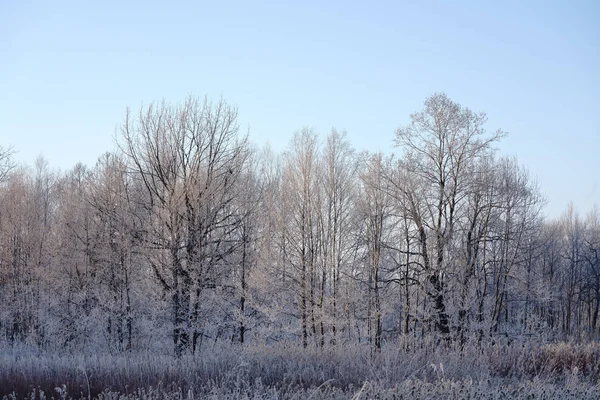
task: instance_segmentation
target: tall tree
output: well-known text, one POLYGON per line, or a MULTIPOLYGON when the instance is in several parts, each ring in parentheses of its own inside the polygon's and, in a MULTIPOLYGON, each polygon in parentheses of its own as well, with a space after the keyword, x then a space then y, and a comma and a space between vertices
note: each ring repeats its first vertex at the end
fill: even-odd
POLYGON ((501 322, 507 323, 511 314, 510 304, 511 286, 516 289, 517 285, 510 285, 510 281, 518 275, 523 275, 523 268, 527 268, 527 258, 534 249, 531 245, 531 241, 535 239, 534 233, 539 230, 540 212, 543 202, 537 186, 530 176, 527 170, 518 164, 515 158, 502 158, 497 162, 498 174, 495 182, 498 187, 497 202, 498 212, 493 223, 494 229, 492 233, 495 239, 489 248, 490 253, 488 257, 492 267, 490 271, 492 278, 493 297, 490 322, 492 330, 497 333, 501 322))
POLYGON ((584 287, 586 294, 586 300, 588 309, 589 321, 589 330, 596 334, 600 333, 599 328, 598 319, 600 312, 600 208, 596 205, 588 214, 586 218, 586 229, 584 249, 582 257, 584 265, 584 287))
POLYGON ((148 244, 158 250, 150 260, 157 278, 171 298, 173 331, 172 337, 176 354, 180 354, 189 349, 195 351, 204 326, 202 302, 205 290, 216 288, 223 271, 219 270, 236 245, 226 239, 240 222, 230 206, 237 194, 238 184, 247 156, 247 140, 238 136, 237 109, 221 100, 215 103, 190 97, 181 105, 153 104, 142 108, 136 118, 128 111, 121 129, 121 149, 128 158, 131 173, 143 182, 148 195, 145 207, 152 213, 153 223, 148 233, 148 244))
POLYGON ((445 279, 450 263, 449 245, 455 232, 457 215, 472 181, 472 168, 477 161, 489 153, 494 142, 505 134, 500 130, 488 135, 484 126, 487 119, 485 113, 476 113, 454 102, 442 93, 437 93, 426 100, 424 110, 411 115, 411 124, 396 130, 396 144, 403 152, 404 161, 401 165, 406 169, 411 178, 410 184, 404 184, 404 193, 410 205, 409 213, 419 232, 420 251, 424 270, 427 274, 428 295, 433 303, 437 330, 443 334, 448 334, 450 329, 445 297, 446 284, 445 279))
POLYGON ((360 189, 358 211, 364 223, 362 234, 366 251, 365 263, 367 267, 366 281, 368 292, 367 319, 369 336, 375 349, 380 350, 382 343, 382 298, 381 294, 383 278, 382 268, 384 247, 386 246, 386 235, 387 221, 392 217, 389 190, 385 187, 386 183, 384 176, 384 159, 381 153, 365 156, 359 177, 360 181, 360 189))
POLYGON ((139 324, 135 317, 140 314, 135 305, 135 289, 140 290, 139 286, 145 279, 139 254, 142 248, 143 232, 148 221, 148 214, 138 205, 143 201, 139 196, 144 194, 127 173, 126 164, 117 154, 107 153, 99 159, 92 173, 88 201, 92 208, 99 241, 96 245, 97 258, 100 264, 98 286, 102 288, 100 296, 106 325, 106 335, 110 349, 131 350, 133 343, 134 322, 139 324))
POLYGON ((287 155, 284 169, 282 191, 286 199, 284 220, 289 248, 287 260, 292 268, 293 274, 292 278, 297 288, 296 296, 301 325, 302 346, 307 347, 309 335, 315 337, 317 329, 315 310, 317 290, 317 255, 319 247, 319 233, 317 228, 319 203, 321 198, 318 192, 320 188, 319 179, 320 174, 319 167, 318 139, 316 134, 307 128, 295 134, 289 151, 287 155))
MULTIPOLYGON (((322 251, 323 259, 321 299, 320 298, 321 314, 324 315, 324 296, 328 293, 331 322, 331 342, 335 343, 338 330, 337 320, 341 316, 339 311, 341 278, 342 270, 349 261, 352 247, 353 247, 350 220, 353 209, 353 197, 355 190, 353 179, 357 168, 356 158, 344 131, 341 133, 333 129, 327 137, 324 152, 322 158, 322 181, 324 202, 321 217, 323 230, 322 251)), ((321 325, 321 335, 325 336, 322 320, 321 325)))
POLYGON ((15 153, 11 147, 7 148, 0 147, 0 183, 3 182, 8 175, 11 170, 16 166, 12 159, 12 155, 15 153))

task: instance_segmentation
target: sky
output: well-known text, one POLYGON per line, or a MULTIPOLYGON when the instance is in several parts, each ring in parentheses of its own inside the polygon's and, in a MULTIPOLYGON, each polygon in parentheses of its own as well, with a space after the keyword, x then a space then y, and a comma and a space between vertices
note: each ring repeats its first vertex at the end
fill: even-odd
POLYGON ((189 95, 224 100, 239 107, 239 125, 259 147, 268 142, 275 151, 283 151, 296 131, 309 126, 324 137, 332 128, 345 131, 356 150, 393 152, 394 130, 408 123, 410 114, 422 110, 424 100, 436 92, 445 92, 455 102, 488 115, 487 130, 503 129, 509 136, 498 145, 499 155, 516 156, 536 180, 548 201, 544 214, 559 217, 571 200, 582 216, 600 201, 600 1, 421 1, 417 2, 291 1, 56 1, 0 0, 0 147, 14 146, 16 162, 32 165, 39 155, 43 155, 52 167, 65 172, 79 162, 92 166, 101 154, 115 149, 115 138, 128 106, 134 110, 153 101, 181 102, 189 95))

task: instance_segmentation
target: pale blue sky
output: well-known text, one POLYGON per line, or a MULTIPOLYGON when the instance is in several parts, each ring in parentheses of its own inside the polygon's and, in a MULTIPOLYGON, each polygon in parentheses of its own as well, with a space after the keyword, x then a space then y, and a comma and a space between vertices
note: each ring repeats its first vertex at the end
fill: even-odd
POLYGON ((220 97, 239 106, 241 127, 250 129, 251 140, 261 145, 268 140, 276 151, 284 149, 294 131, 308 125, 324 135, 333 127, 347 130, 356 149, 390 151, 396 127, 406 124, 410 113, 420 110, 425 98, 438 91, 445 91, 452 99, 475 110, 488 112, 490 131, 500 128, 510 133, 500 146, 502 154, 515 155, 536 176, 549 201, 546 214, 558 216, 572 199, 583 215, 600 199, 600 1, 347 2, 288 1, 159 1, 54 1, 0 0, 0 146, 15 145, 17 161, 31 164, 42 153, 53 167, 67 170, 79 161, 92 166, 101 154, 114 148, 113 137, 128 105, 135 109, 154 100, 180 101, 190 94, 220 97))

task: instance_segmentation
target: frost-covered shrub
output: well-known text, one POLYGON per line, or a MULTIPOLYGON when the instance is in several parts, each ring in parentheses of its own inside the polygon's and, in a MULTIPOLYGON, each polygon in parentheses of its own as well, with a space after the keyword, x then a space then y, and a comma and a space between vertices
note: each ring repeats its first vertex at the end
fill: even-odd
POLYGON ((368 346, 340 346, 323 349, 307 348, 292 344, 232 346, 228 343, 217 342, 203 348, 199 355, 176 358, 166 353, 150 352, 109 355, 42 353, 21 348, 0 350, 0 398, 82 398, 93 397, 109 399, 166 398, 264 399, 277 398, 379 398, 509 398, 517 397, 568 398, 597 398, 599 375, 598 356, 600 347, 596 344, 578 345, 558 344, 525 347, 469 346, 459 349, 442 346, 426 346, 407 351, 388 342, 381 352, 372 352, 368 346))

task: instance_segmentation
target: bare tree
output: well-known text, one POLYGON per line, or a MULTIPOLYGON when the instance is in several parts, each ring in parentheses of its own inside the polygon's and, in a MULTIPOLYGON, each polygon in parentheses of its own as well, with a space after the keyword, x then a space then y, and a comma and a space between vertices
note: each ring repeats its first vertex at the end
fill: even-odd
POLYGON ((527 265, 527 259, 532 248, 530 243, 534 238, 533 233, 539 230, 540 212, 544 203, 537 186, 526 169, 520 166, 514 158, 503 158, 498 161, 498 175, 495 182, 498 186, 497 203, 498 209, 491 233, 495 240, 491 241, 488 258, 491 265, 489 272, 492 278, 493 296, 490 321, 493 332, 497 332, 501 322, 507 323, 511 314, 510 305, 510 297, 511 291, 516 294, 518 286, 523 284, 513 279, 517 274, 522 275, 527 265))
POLYGON ((6 148, 6 149, 0 146, 0 183, 4 181, 12 169, 16 166, 12 159, 12 155, 15 153, 12 147, 6 148))
POLYGON ((147 208, 152 214, 153 224, 148 234, 148 245, 157 250, 151 261, 155 275, 171 298, 174 348, 177 355, 189 349, 194 352, 203 333, 202 304, 204 290, 216 288, 222 275, 219 269, 236 246, 227 239, 239 222, 230 206, 234 199, 247 155, 246 138, 238 137, 237 109, 221 101, 215 103, 190 97, 180 106, 171 106, 164 103, 142 107, 136 119, 128 111, 121 129, 121 149, 128 158, 131 173, 143 182, 148 195, 147 208))
POLYGON ((303 346, 307 348, 309 335, 315 337, 317 330, 317 324, 315 312, 317 283, 317 255, 319 248, 318 213, 321 196, 317 193, 320 189, 319 178, 319 160, 317 135, 309 129, 305 129, 295 134, 289 151, 287 155, 284 169, 282 189, 285 197, 284 220, 287 233, 287 241, 289 248, 287 260, 291 265, 293 274, 292 278, 297 288, 297 302, 301 323, 301 332, 303 346))
MULTIPOLYGON (((335 345, 338 328, 337 321, 339 314, 341 276, 342 270, 348 262, 353 248, 350 220, 353 211, 354 175, 357 169, 357 164, 353 150, 346 138, 346 132, 341 133, 333 129, 327 138, 323 156, 323 177, 322 182, 324 194, 324 204, 320 214, 321 224, 323 230, 322 251, 323 267, 322 271, 320 307, 323 316, 324 298, 325 294, 329 293, 330 303, 331 331, 331 341, 335 345)), ((321 333, 323 339, 325 335, 323 321, 321 321, 321 333)))
MULTIPOLYGON (((465 200, 467 203, 464 209, 464 216, 458 224, 462 234, 460 248, 464 249, 463 253, 458 255, 459 259, 458 264, 462 264, 466 268, 456 271, 459 278, 460 293, 459 297, 458 326, 461 344, 465 343, 465 332, 474 312, 476 316, 476 323, 482 324, 484 317, 484 302, 488 288, 485 270, 486 261, 487 240, 492 230, 492 224, 499 211, 496 182, 497 177, 495 160, 491 157, 483 157, 473 165, 473 179, 467 191, 465 200), (474 294, 471 286, 475 286, 474 294)), ((479 334, 483 336, 483 331, 480 326, 479 334)))
POLYGON ((52 305, 51 312, 58 321, 54 333, 61 337, 61 346, 89 346, 95 337, 96 325, 95 311, 98 304, 97 276, 100 266, 97 249, 100 240, 92 209, 88 201, 90 178, 90 171, 83 164, 78 164, 58 181, 58 206, 56 212, 56 221, 58 236, 56 258, 60 266, 53 271, 52 286, 56 293, 57 301, 52 305))
POLYGON ((386 245, 386 235, 387 221, 391 216, 391 204, 389 191, 385 186, 387 182, 384 177, 384 159, 381 153, 370 155, 365 155, 364 164, 359 176, 361 189, 357 207, 364 225, 362 237, 366 248, 366 260, 367 272, 365 281, 368 291, 367 319, 369 336, 376 350, 380 350, 382 343, 382 298, 381 294, 383 278, 382 267, 384 249, 386 245))
POLYGON ((103 289, 100 294, 103 312, 101 316, 106 318, 106 335, 109 347, 121 351, 133 348, 133 339, 134 323, 138 323, 135 316, 140 312, 134 307, 136 285, 140 291, 139 285, 145 281, 141 260, 139 256, 143 239, 143 233, 148 220, 148 214, 139 206, 142 200, 139 196, 144 194, 128 175, 125 162, 117 154, 107 153, 100 158, 92 171, 90 186, 87 200, 94 211, 93 215, 100 242, 95 245, 95 251, 100 265, 98 286, 103 289))
POLYGON ((587 214, 586 221, 585 248, 582 256, 585 268, 584 272, 585 280, 584 287, 587 295, 586 299, 588 310, 590 331, 598 334, 598 319, 600 312, 600 210, 597 205, 587 214))
POLYGON ((582 281, 584 245, 585 233, 584 221, 579 216, 574 206, 571 202, 562 218, 564 241, 563 253, 562 255, 564 263, 563 271, 563 288, 562 293, 563 317, 562 321, 563 331, 568 335, 572 334, 575 330, 579 328, 581 323, 579 311, 580 305, 579 298, 581 290, 582 281))
POLYGON ((501 130, 488 135, 485 130, 486 115, 482 113, 475 113, 450 100, 444 93, 437 93, 426 100, 424 110, 411 115, 411 124, 396 130, 396 144, 404 153, 404 162, 401 164, 411 178, 410 182, 398 184, 407 200, 410 215, 419 232, 420 251, 424 270, 427 271, 428 293, 434 305, 437 330, 443 334, 448 334, 450 330, 444 295, 446 290, 445 277, 449 264, 449 245, 455 233, 457 214, 465 198, 472 179, 471 168, 477 160, 488 154, 493 143, 505 135, 501 130))
MULTIPOLYGON (((238 244, 232 270, 235 294, 239 302, 235 314, 237 324, 236 328, 238 341, 243 344, 246 340, 246 334, 251 328, 249 321, 255 313, 255 306, 252 293, 252 283, 258 261, 258 252, 257 248, 261 227, 260 215, 261 208, 265 205, 262 199, 262 191, 265 180, 260 176, 263 172, 256 152, 252 152, 250 159, 242 173, 244 178, 239 181, 240 189, 232 205, 235 209, 237 229, 231 232, 232 240, 238 244)), ((270 235, 264 232, 271 241, 270 235)))

